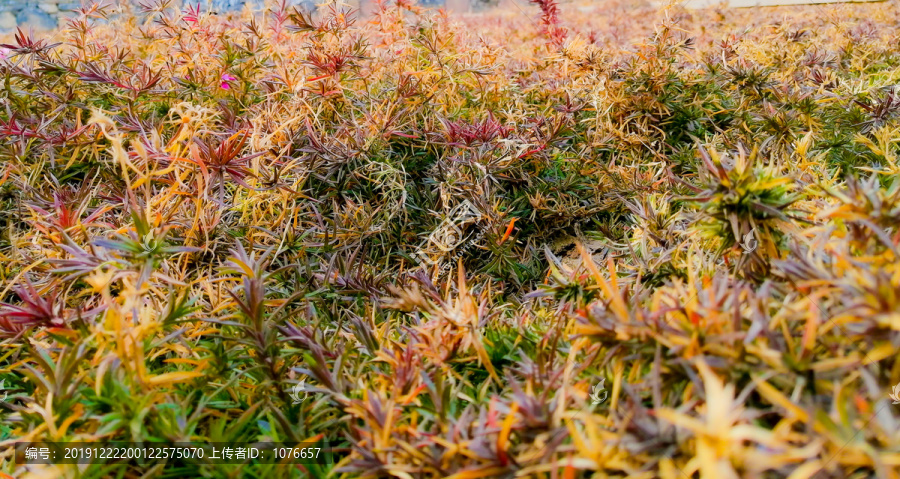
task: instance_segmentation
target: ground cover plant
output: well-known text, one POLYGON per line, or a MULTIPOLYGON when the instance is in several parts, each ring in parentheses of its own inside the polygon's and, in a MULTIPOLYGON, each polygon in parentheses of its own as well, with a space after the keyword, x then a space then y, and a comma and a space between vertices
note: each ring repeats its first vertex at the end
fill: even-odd
POLYGON ((495 477, 900 478, 900 382, 900 187, 897 144, 900 137, 900 9, 897 1, 869 4, 693 11, 610 0, 585 5, 544 0, 469 16, 426 10, 407 0, 378 2, 368 19, 342 3, 325 3, 314 14, 271 3, 264 14, 209 12, 200 6, 150 0, 132 8, 89 4, 56 33, 11 35, 0 51, 0 303, 0 477, 373 477, 469 479, 495 477), (14 442, 35 441, 328 441, 338 453, 334 465, 157 464, 148 470, 131 462, 85 465, 22 466, 13 459, 14 442))

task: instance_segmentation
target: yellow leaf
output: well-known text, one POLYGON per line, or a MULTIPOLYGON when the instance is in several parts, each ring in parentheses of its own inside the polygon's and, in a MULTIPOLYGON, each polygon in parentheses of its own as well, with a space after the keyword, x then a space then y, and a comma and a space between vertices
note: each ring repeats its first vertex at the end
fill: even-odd
POLYGON ((204 335, 209 334, 219 333, 221 331, 217 328, 207 328, 209 329, 204 329, 195 331, 189 334, 188 337, 192 337, 191 338, 204 335))
POLYGON ((806 411, 794 404, 790 399, 785 396, 774 387, 769 384, 765 381, 760 381, 757 385, 757 391, 767 400, 774 405, 782 407, 789 411, 801 422, 806 422, 809 417, 806 411))
POLYGON ((855 354, 851 356, 839 358, 832 358, 819 361, 813 364, 812 367, 813 371, 820 372, 831 371, 831 370, 849 367, 856 367, 860 360, 855 354))
POLYGON ((150 385, 158 386, 171 384, 185 381, 204 375, 200 372, 190 371, 192 372, 173 372, 147 378, 146 383, 150 385))
POLYGON ((619 293, 616 270, 612 258, 608 258, 607 265, 610 275, 610 282, 607 282, 597 268, 591 256, 580 242, 577 246, 582 258, 583 264, 588 268, 598 285, 610 300, 610 307, 619 319, 624 321, 628 319, 627 307, 623 299, 619 293))
POLYGON ((205 360, 198 360, 187 358, 170 358, 163 361, 169 364, 188 364, 194 366, 200 367, 204 366, 207 361, 205 360))
POLYGON ((80 404, 76 404, 72 411, 69 415, 62 423, 58 429, 59 436, 55 439, 60 439, 64 437, 68 428, 72 423, 81 418, 84 409, 83 405, 79 403, 80 404))
POLYGON ((695 433, 701 433, 707 430, 705 425, 700 421, 695 418, 679 413, 672 409, 665 408, 661 408, 654 411, 657 417, 682 428, 688 429, 695 433))
POLYGON ((822 464, 816 460, 812 460, 814 461, 807 462, 803 464, 792 472, 788 477, 788 479, 808 479, 821 470, 822 464))
MULTIPOLYGON (((876 347, 865 354, 865 359, 872 362, 872 363, 880 361, 895 354, 895 349, 892 344, 886 342, 876 347)), ((864 364, 870 364, 869 362, 864 364)))

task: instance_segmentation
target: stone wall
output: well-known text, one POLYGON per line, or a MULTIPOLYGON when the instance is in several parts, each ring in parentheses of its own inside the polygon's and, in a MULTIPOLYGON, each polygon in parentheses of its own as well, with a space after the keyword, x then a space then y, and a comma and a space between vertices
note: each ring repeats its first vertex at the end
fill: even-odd
POLYGON ((63 1, 53 0, 0 0, 0 32, 14 31, 17 26, 24 28, 32 28, 37 31, 55 28, 63 15, 60 15, 61 11, 80 7, 80 3, 72 3, 68 0, 63 1))
MULTIPOLYGON (((19 27, 25 30, 45 31, 63 25, 66 17, 75 10, 81 8, 81 2, 77 0, 0 0, 0 34, 7 34, 19 27)), ((265 0, 199 0, 201 8, 219 12, 240 10, 247 4, 252 8, 262 10, 265 0)), ((452 11, 465 11, 495 2, 498 0, 418 0, 418 4, 426 7, 437 8, 444 7, 452 11)), ((322 0, 288 0, 289 4, 312 8, 322 0)), ((347 2, 354 7, 360 7, 360 11, 364 14, 368 11, 367 6, 373 0, 351 0, 347 2)), ((198 0, 191 0, 190 3, 197 4, 198 0)))
MULTIPOLYGON (((81 0, 0 0, 0 33, 9 33, 18 27, 24 30, 29 28, 39 32, 52 29, 62 25, 68 15, 82 6, 81 0)), ((262 8, 265 0, 199 0, 202 8, 217 11, 239 10, 248 3, 252 8, 262 8)), ((198 0, 191 0, 190 4, 197 4, 198 0)), ((290 3, 299 4, 299 2, 288 1, 290 3)), ((119 4, 119 0, 111 3, 119 4)), ((105 2, 108 6, 110 2, 105 2)))

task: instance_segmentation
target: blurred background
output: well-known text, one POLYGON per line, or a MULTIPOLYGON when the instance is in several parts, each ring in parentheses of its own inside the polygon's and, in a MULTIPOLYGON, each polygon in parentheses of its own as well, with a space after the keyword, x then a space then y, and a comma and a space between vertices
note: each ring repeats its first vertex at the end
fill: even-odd
MULTIPOLYGON (((0 0, 0 34, 14 32, 16 28, 31 29, 38 31, 50 30, 64 25, 67 18, 83 7, 82 2, 69 0, 0 0)), ((444 8, 450 11, 459 13, 476 12, 495 7, 513 9, 523 9, 527 7, 527 0, 418 0, 417 5, 428 8, 444 8)), ((265 2, 261 0, 204 0, 197 2, 173 2, 196 5, 198 2, 204 11, 214 11, 222 14, 237 13, 246 8, 261 10, 265 8, 265 2)), ((364 16, 372 12, 376 4, 376 0, 346 0, 349 6, 356 9, 364 16)), ((309 0, 286 0, 287 4, 312 11, 316 9, 316 2, 309 0)), ((113 2, 107 1, 103 4, 121 4, 123 11, 144 2, 113 2)), ((644 4, 648 2, 635 0, 634 4, 644 4)))

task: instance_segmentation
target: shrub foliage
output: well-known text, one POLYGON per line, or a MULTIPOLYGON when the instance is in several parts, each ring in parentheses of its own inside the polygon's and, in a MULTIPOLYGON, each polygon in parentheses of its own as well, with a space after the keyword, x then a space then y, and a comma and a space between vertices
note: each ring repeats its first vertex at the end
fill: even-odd
POLYGON ((30 473, 72 477, 194 476, 467 478, 506 477, 792 477, 899 477, 900 412, 888 395, 900 379, 900 179, 900 111, 897 1, 846 6, 689 11, 608 0, 589 7, 539 0, 522 9, 456 17, 403 1, 379 3, 372 17, 363 19, 343 3, 326 3, 315 14, 272 4, 263 16, 220 14, 153 0, 127 12, 90 4, 58 31, 43 37, 20 31, 3 46, 0 62, 0 258, 0 379, 7 397, 0 405, 0 470, 21 478, 30 473), (175 466, 162 464, 147 472, 127 463, 26 471, 11 458, 14 441, 327 441, 339 451, 336 465, 175 466), (303 383, 305 400, 293 401, 294 385, 303 383))

